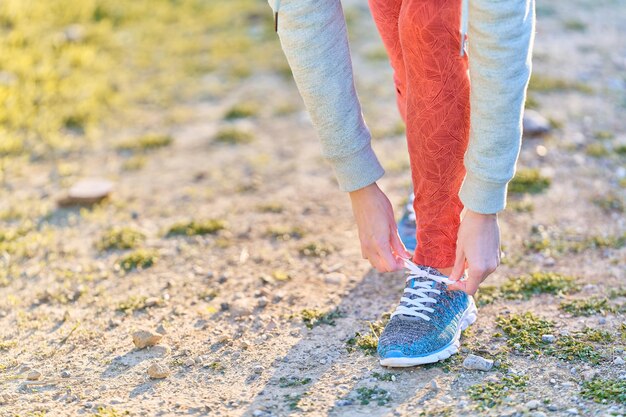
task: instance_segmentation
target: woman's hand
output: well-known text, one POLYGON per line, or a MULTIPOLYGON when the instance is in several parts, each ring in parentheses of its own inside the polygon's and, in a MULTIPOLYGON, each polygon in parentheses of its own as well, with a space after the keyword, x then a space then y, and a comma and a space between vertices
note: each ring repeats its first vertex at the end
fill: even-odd
POLYGON ((410 258, 411 254, 405 248, 399 237, 392 207, 387 197, 379 188, 376 183, 370 185, 350 193, 353 211, 357 225, 363 258, 369 260, 372 266, 380 272, 388 272, 401 269, 405 266, 402 258, 410 258))
POLYGON ((481 214, 468 210, 461 222, 458 233, 455 264, 451 273, 449 279, 457 282, 448 286, 449 290, 461 290, 470 295, 475 294, 479 286, 500 264, 500 235, 497 214, 481 214), (464 272, 467 260, 468 280, 459 281, 464 272))

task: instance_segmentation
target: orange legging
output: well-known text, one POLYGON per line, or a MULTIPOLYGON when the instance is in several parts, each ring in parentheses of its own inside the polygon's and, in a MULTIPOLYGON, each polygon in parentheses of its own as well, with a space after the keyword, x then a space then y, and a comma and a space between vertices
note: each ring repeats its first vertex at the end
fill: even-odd
POLYGON ((458 195, 465 173, 463 158, 468 142, 470 121, 468 59, 466 52, 461 57, 460 40, 461 0, 369 0, 371 11, 389 56, 394 73, 398 108, 405 123, 413 185, 415 194, 414 207, 416 213, 418 246, 412 260, 419 264, 442 268, 454 266, 456 241, 463 206, 458 195))

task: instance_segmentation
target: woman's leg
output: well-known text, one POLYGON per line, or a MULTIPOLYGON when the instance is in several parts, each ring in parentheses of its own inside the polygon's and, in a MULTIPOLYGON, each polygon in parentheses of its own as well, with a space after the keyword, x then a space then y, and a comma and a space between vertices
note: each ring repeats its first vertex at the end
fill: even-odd
POLYGON ((399 41, 404 62, 405 80, 407 138, 415 197, 414 205, 417 221, 417 236, 418 244, 413 260, 419 264, 440 268, 448 268, 454 265, 457 234, 463 207, 458 195, 465 173, 463 158, 468 144, 470 119, 469 94, 470 89, 467 54, 460 56, 460 34, 461 0, 402 0, 398 24, 399 41))

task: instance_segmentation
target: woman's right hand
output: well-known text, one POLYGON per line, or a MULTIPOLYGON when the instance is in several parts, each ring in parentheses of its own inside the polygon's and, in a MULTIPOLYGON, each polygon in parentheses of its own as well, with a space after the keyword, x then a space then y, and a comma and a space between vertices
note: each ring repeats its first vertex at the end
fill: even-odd
POLYGON ((393 211, 392 206, 385 194, 380 190, 376 183, 370 185, 350 193, 354 216, 357 224, 361 246, 362 257, 369 260, 372 266, 380 272, 389 272, 404 268, 403 258, 410 258, 411 254, 405 248, 399 237, 393 211))

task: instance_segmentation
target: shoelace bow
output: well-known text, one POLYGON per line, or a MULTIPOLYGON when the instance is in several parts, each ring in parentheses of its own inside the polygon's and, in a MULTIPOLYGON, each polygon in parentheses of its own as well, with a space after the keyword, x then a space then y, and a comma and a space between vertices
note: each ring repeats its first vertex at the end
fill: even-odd
POLYGON ((433 287, 432 282, 436 282, 448 284, 454 283, 448 278, 430 273, 420 268, 410 260, 405 259, 404 263, 409 272, 406 282, 416 278, 426 278, 429 280, 419 281, 415 281, 414 288, 405 288, 404 293, 396 310, 392 313, 391 317, 399 314, 414 317, 418 317, 428 321, 432 318, 422 312, 431 313, 435 310, 424 303, 428 303, 435 304, 437 300, 429 296, 430 293, 439 295, 442 292, 433 287), (417 297, 410 298, 411 294, 417 297))

